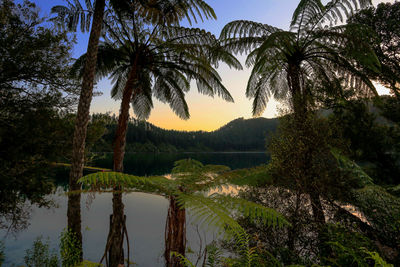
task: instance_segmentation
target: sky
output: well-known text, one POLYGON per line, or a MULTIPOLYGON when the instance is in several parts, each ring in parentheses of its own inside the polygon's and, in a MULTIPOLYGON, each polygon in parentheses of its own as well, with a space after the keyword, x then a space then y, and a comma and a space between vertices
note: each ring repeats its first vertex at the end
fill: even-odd
MULTIPOLYGON (((186 98, 191 116, 189 120, 182 120, 173 113, 168 105, 155 100, 155 104, 150 117, 148 121, 162 128, 190 131, 196 130, 211 131, 216 130, 230 121, 240 117, 251 118, 252 100, 246 98, 245 91, 250 71, 246 69, 239 71, 230 69, 222 63, 218 70, 224 84, 234 99, 235 103, 228 103, 217 97, 213 98, 199 94, 194 83, 192 83, 190 92, 186 94, 186 98)), ((194 27, 205 29, 218 36, 224 25, 234 20, 250 20, 267 24, 284 29, 288 29, 292 14, 300 0, 208 0, 207 2, 214 10, 218 19, 192 25, 194 27)), ((94 97, 91 107, 91 113, 106 112, 118 114, 120 102, 114 100, 110 97, 111 83, 106 78, 98 83, 95 90, 103 95, 94 97)), ((30 0, 35 2, 44 16, 50 16, 50 7, 57 5, 65 5, 65 0, 30 0)), ((77 42, 72 53, 76 58, 86 52, 88 34, 78 33, 77 42)), ((279 115, 279 109, 284 109, 284 105, 271 99, 261 117, 271 118, 279 115)), ((380 85, 376 85, 379 92, 385 94, 389 91, 380 85)), ((394 0, 390 1, 373 0, 374 5, 383 2, 394 2, 394 0)), ((245 56, 238 56, 243 66, 245 56)), ((131 110, 131 116, 135 116, 131 110)))

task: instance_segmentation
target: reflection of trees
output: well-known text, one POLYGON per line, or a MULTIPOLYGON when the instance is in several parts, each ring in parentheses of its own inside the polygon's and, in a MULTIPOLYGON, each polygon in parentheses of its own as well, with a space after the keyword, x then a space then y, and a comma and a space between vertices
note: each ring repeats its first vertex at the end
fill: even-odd
POLYGON ((46 190, 42 191, 39 189, 40 191, 36 193, 34 198, 30 199, 20 191, 14 190, 1 190, 0 203, 0 229, 7 229, 7 233, 16 233, 25 229, 29 226, 29 222, 31 215, 31 209, 32 203, 40 207, 44 207, 49 208, 55 205, 52 200, 46 199, 46 195, 51 193, 52 188, 48 188, 51 190, 46 190))
POLYGON ((28 226, 28 222, 30 218, 30 209, 29 205, 25 204, 25 203, 14 199, 12 203, 1 202, 0 229, 7 229, 7 232, 16 232, 20 231, 24 229, 28 226))
MULTIPOLYGON (((105 258, 106 266, 114 265, 112 263, 117 263, 124 264, 120 261, 125 259, 124 255, 123 244, 125 238, 126 238, 127 250, 127 259, 128 263, 130 262, 129 251, 130 253, 129 243, 129 239, 127 230, 126 225, 126 215, 124 215, 124 205, 122 201, 122 197, 117 197, 113 196, 113 213, 110 217, 110 230, 108 236, 104 254, 100 261, 101 264, 105 258)), ((123 193, 118 192, 112 194, 121 194, 123 193)))
MULTIPOLYGON (((282 226, 287 224, 286 220, 278 213, 273 210, 242 199, 233 198, 216 194, 207 197, 203 194, 212 188, 220 186, 229 182, 227 176, 219 175, 228 171, 229 167, 214 165, 205 165, 195 160, 187 159, 176 162, 169 179, 165 177, 140 177, 114 172, 102 172, 85 176, 79 180, 84 186, 96 191, 103 191, 111 188, 116 195, 122 192, 115 192, 113 188, 119 188, 124 191, 138 191, 155 193, 169 198, 169 207, 165 230, 165 251, 164 255, 167 266, 180 266, 180 257, 185 257, 186 245, 186 208, 190 207, 195 217, 206 224, 213 225, 218 229, 227 229, 235 235, 242 235, 242 229, 238 223, 230 217, 237 212, 251 218, 251 220, 260 219, 266 225, 277 225, 282 226)), ((121 221, 120 231, 111 232, 106 245, 106 251, 110 248, 114 249, 113 244, 119 245, 118 249, 122 251, 123 238, 126 233, 124 226, 123 207, 122 203, 113 203, 113 207, 119 205, 120 209, 113 209, 114 215, 120 216, 116 221, 121 221)))
POLYGON ((166 266, 180 266, 179 262, 176 258, 171 256, 171 252, 176 252, 182 255, 185 255, 186 247, 186 212, 185 208, 181 208, 178 204, 176 198, 173 196, 169 196, 169 206, 168 211, 165 228, 165 248, 164 257, 166 262, 166 266))

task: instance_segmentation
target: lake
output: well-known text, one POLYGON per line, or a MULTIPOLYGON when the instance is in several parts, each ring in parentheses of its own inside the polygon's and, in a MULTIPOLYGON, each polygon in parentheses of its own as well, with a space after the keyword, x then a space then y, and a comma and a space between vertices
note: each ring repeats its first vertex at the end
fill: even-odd
MULTIPOLYGON (((123 196, 127 218, 127 228, 130 241, 131 257, 138 266, 149 267, 164 266, 163 258, 164 240, 164 230, 168 207, 168 200, 163 197, 144 193, 128 193, 123 196)), ((26 249, 31 248, 34 241, 39 235, 49 239, 51 247, 58 250, 58 245, 60 233, 66 226, 67 198, 63 190, 67 181, 67 176, 60 174, 56 179, 59 186, 56 192, 48 197, 54 200, 56 207, 48 209, 34 206, 26 206, 30 218, 26 221, 30 224, 24 229, 14 234, 8 233, 4 230, 0 230, 1 237, 5 244, 6 261, 3 266, 9 266, 23 264, 23 258, 26 249)), ((241 153, 237 152, 229 152, 225 153, 156 153, 126 153, 124 164, 126 173, 138 175, 160 175, 169 173, 173 166, 174 161, 186 158, 190 158, 198 160, 205 164, 227 165, 232 169, 252 167, 268 162, 268 156, 262 152, 241 153)), ((82 209, 82 225, 84 258, 93 261, 98 262, 103 254, 109 226, 109 216, 112 212, 111 193, 96 194, 94 201, 87 194, 83 194, 81 205, 82 209)), ((188 223, 188 245, 192 250, 197 251, 200 244, 199 235, 195 224, 191 219, 189 210, 188 223)), ((92 164, 94 166, 108 168, 112 168, 112 153, 98 154, 92 164)), ((216 234, 205 226, 200 228, 202 246, 212 241, 216 234)))
MULTIPOLYGON (((202 153, 196 152, 187 152, 185 153, 126 153, 124 160, 124 172, 140 176, 151 175, 161 175, 169 173, 174 166, 174 162, 182 159, 189 158, 200 161, 204 164, 212 164, 229 166, 232 169, 246 168, 255 166, 266 163, 270 158, 263 152, 216 152, 212 153, 206 152, 202 153)), ((112 169, 112 153, 97 153, 92 165, 105 168, 112 169)))

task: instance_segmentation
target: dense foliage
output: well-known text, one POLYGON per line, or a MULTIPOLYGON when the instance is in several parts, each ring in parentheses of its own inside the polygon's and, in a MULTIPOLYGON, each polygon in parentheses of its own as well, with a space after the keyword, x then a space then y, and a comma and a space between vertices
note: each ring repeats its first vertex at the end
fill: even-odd
MULTIPOLYGON (((55 161, 66 161, 70 158, 71 150, 71 143, 70 136, 73 130, 74 115, 72 113, 75 101, 76 81, 69 76, 69 66, 72 60, 70 54, 73 42, 64 32, 45 27, 44 19, 39 17, 36 5, 26 0, 21 4, 15 4, 11 1, 3 1, 0 12, 0 81, 0 180, 2 185, 0 191, 0 211, 2 215, 0 219, 0 228, 4 227, 17 229, 24 226, 24 222, 28 215, 23 205, 26 200, 43 205, 50 204, 42 196, 51 192, 52 186, 49 164, 55 161)), ((88 139, 89 144, 93 142, 103 134, 104 128, 99 124, 94 123, 88 139)))
POLYGON ((358 23, 367 26, 370 30, 369 34, 364 34, 363 37, 367 39, 371 44, 376 54, 380 61, 382 71, 376 72, 365 69, 364 70, 371 78, 377 80, 391 89, 394 94, 398 97, 400 96, 400 48, 399 44, 400 40, 400 26, 399 22, 400 10, 400 5, 399 1, 394 3, 381 3, 376 7, 371 7, 360 11, 355 14, 349 19, 349 23, 358 23))
MULTIPOLYGON (((131 119, 128 125, 126 152, 150 152, 205 151, 264 151, 266 139, 269 135, 275 131, 278 123, 277 119, 271 119, 259 118, 246 120, 241 117, 228 123, 217 130, 211 132, 197 131, 187 132, 189 131, 165 130, 147 122, 131 119)), ((94 114, 93 119, 98 116, 107 117, 107 132, 103 136, 95 145, 92 151, 102 152, 111 151, 111 147, 115 133, 116 125, 116 118, 103 114, 94 114)))
MULTIPOLYGON (((70 107, 72 98, 67 96, 72 92, 73 81, 68 78, 66 69, 70 61, 70 50, 72 43, 63 32, 57 32, 42 26, 43 20, 39 18, 37 9, 34 4, 27 1, 17 5, 10 1, 3 1, 0 11, 0 48, 1 52, 0 67, 0 142, 1 152, 0 156, 1 204, 1 213, 13 223, 19 220, 24 214, 21 204, 27 199, 44 205, 41 196, 51 191, 51 185, 43 173, 43 168, 47 160, 61 155, 66 148, 66 136, 64 131, 67 127, 68 122, 62 118, 61 111, 70 107), (42 179, 35 179, 40 175, 42 179)), ((2 216, 0 220, 2 228, 4 223, 2 216)))

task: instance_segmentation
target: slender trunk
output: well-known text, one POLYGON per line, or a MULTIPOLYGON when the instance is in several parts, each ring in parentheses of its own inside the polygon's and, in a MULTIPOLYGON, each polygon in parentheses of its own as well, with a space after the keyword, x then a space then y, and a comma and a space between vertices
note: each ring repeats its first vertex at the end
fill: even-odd
POLYGON ((313 214, 314 220, 317 224, 325 224, 325 218, 324 213, 320 199, 319 193, 311 192, 309 194, 310 197, 313 214))
MULTIPOLYGON (((299 139, 299 143, 303 138, 307 139, 307 134, 308 128, 307 124, 308 116, 308 97, 305 85, 302 81, 302 79, 299 66, 295 64, 289 64, 287 77, 292 96, 292 101, 294 117, 294 126, 300 134, 299 139)), ((304 187, 304 191, 309 195, 314 219, 314 221, 317 225, 318 245, 320 248, 320 253, 323 249, 322 246, 324 242, 325 217, 319 194, 319 189, 314 186, 312 180, 316 178, 312 172, 312 168, 311 164, 312 160, 312 153, 309 146, 305 151, 303 155, 301 155, 301 170, 300 174, 302 177, 303 183, 300 187, 304 187)), ((304 139, 304 144, 312 145, 305 140, 304 139)))
MULTIPOLYGON (((307 125, 306 125, 308 105, 307 101, 307 97, 306 93, 305 86, 302 82, 299 65, 298 67, 296 64, 289 64, 287 77, 289 86, 291 90, 293 107, 295 122, 295 127, 297 127, 299 131, 303 133, 303 136, 307 131, 307 125)), ((313 214, 315 221, 320 224, 325 224, 325 219, 324 214, 321 202, 319 197, 318 188, 308 188, 308 193, 310 197, 313 214)), ((311 181, 312 178, 309 169, 310 171, 311 165, 310 167, 311 156, 306 153, 305 152, 303 162, 303 174, 307 180, 311 181)))
POLYGON ((302 87, 301 80, 300 67, 295 64, 289 64, 287 76, 288 84, 290 89, 292 101, 293 111, 296 121, 296 122, 300 123, 304 121, 307 110, 307 103, 305 93, 304 84, 302 87))
POLYGON ((124 233, 124 226, 125 222, 124 217, 124 205, 122 201, 122 193, 118 192, 114 192, 112 201, 113 205, 113 213, 111 219, 111 223, 110 227, 111 235, 110 247, 108 252, 109 254, 109 262, 111 267, 117 267, 121 264, 124 265, 124 253, 123 249, 124 233))
POLYGON ((292 218, 291 221, 292 226, 288 231, 288 247, 291 252, 294 251, 296 239, 297 239, 298 231, 298 227, 299 221, 298 223, 300 205, 301 203, 301 197, 302 195, 300 191, 297 191, 296 194, 296 204, 294 212, 292 216, 290 217, 292 218))
POLYGON ((170 202, 167 218, 165 233, 165 249, 164 256, 166 263, 165 265, 168 267, 179 267, 183 266, 177 257, 171 256, 171 252, 176 252, 184 256, 185 256, 186 244, 186 212, 184 208, 179 207, 174 196, 170 196, 169 200, 170 202))
MULTIPOLYGON (((130 72, 127 82, 124 89, 117 129, 114 143, 113 166, 113 170, 117 172, 123 172, 123 162, 125 151, 127 128, 128 130, 129 112, 130 104, 133 92, 133 85, 136 78, 136 70, 133 68, 130 72)), ((124 254, 123 250, 124 232, 124 206, 122 200, 122 195, 120 187, 115 187, 113 195, 113 213, 110 227, 111 237, 111 245, 109 251, 109 261, 111 267, 115 267, 120 264, 124 264, 124 254)))
MULTIPOLYGON (((87 58, 85 64, 82 83, 82 87, 79 102, 75 126, 73 142, 72 165, 69 180, 69 190, 79 190, 81 186, 77 184, 77 180, 81 177, 83 173, 85 142, 87 131, 87 127, 89 120, 89 115, 90 107, 93 91, 93 85, 97 58, 98 44, 102 26, 105 4, 105 0, 97 0, 96 2, 92 26, 87 51, 87 58)), ((81 221, 80 198, 80 194, 73 194, 68 197, 68 209, 67 213, 68 221, 68 227, 75 235, 81 247, 82 245, 81 221)), ((81 250, 81 260, 83 255, 81 250)))

